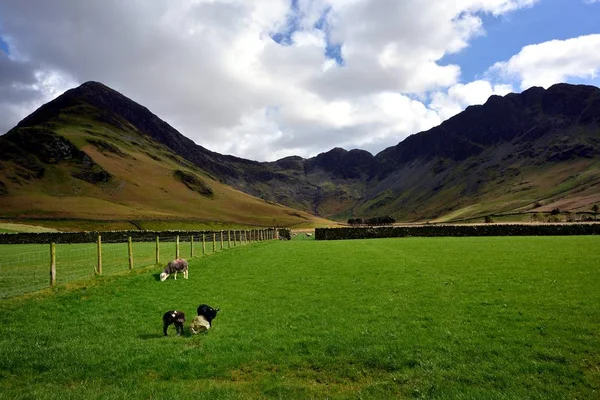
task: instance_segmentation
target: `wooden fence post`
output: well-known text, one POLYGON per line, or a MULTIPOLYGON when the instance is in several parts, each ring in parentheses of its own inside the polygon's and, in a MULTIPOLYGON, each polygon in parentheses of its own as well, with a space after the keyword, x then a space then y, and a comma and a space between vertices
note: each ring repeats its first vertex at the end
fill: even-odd
POLYGON ((50 250, 51 257, 50 260, 50 286, 53 287, 56 285, 56 248, 55 243, 51 243, 50 250))
POLYGON ((212 241, 213 253, 217 252, 216 251, 216 233, 213 232, 213 239, 212 241))
POLYGON ((156 264, 158 265, 160 262, 160 247, 159 236, 156 236, 156 264))
POLYGON ((202 254, 204 255, 206 254, 205 241, 205 234, 202 234, 202 254))
POLYGON ((97 242, 97 273, 100 275, 102 275, 102 250, 101 239, 101 235, 98 235, 97 242))
POLYGON ((231 248, 231 232, 232 231, 228 230, 228 248, 231 248))
POLYGON ((224 238, 223 231, 220 231, 220 249, 223 250, 224 246, 224 238))
POLYGON ((237 232, 235 229, 233 232, 233 237, 234 247, 238 246, 237 245, 237 232))
POLYGON ((194 238, 193 234, 190 238, 190 247, 191 245, 190 254, 190 258, 194 258, 194 238))
POLYGON ((132 239, 130 235, 128 238, 128 244, 129 262, 129 268, 130 270, 133 269, 133 256, 132 239))
POLYGON ((176 259, 179 259, 180 253, 179 236, 178 234, 176 237, 176 259))

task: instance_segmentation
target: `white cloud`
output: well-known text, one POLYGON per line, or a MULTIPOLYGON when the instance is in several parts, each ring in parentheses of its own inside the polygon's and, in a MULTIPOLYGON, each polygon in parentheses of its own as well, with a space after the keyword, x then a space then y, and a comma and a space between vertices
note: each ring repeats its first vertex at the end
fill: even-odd
POLYGON ((513 91, 512 85, 503 84, 493 85, 489 82, 484 80, 478 80, 465 84, 457 84, 451 87, 445 92, 437 92, 432 95, 432 100, 429 106, 438 113, 442 120, 447 119, 455 115, 464 110, 467 106, 472 105, 483 104, 492 95, 505 95, 513 91))
POLYGON ((510 78, 519 80, 521 89, 526 89, 532 86, 538 86, 547 87, 555 83, 562 82, 570 78, 577 78, 594 79, 600 74, 600 34, 594 34, 565 40, 554 40, 538 44, 526 46, 517 54, 505 62, 498 62, 489 71, 491 75, 498 74, 502 79, 510 78))
POLYGON ((460 85, 460 66, 441 64, 443 56, 464 50, 472 39, 484 34, 481 13, 500 15, 534 5, 538 0, 457 0, 453 2, 412 0, 298 0, 296 9, 290 9, 290 0, 206 0, 152 1, 90 0, 79 2, 68 0, 23 0, 0 5, 0 34, 10 46, 11 58, 0 62, 0 109, 7 118, 0 118, 0 130, 6 130, 54 94, 88 80, 100 81, 141 103, 196 142, 212 150, 257 160, 271 160, 288 155, 312 156, 336 146, 359 147, 375 152, 396 144, 408 135, 433 126, 472 101, 482 102, 487 94, 503 92, 506 88, 478 82, 460 85), (335 45, 339 46, 344 65, 339 65, 325 54, 335 45), (270 37, 278 32, 286 39, 283 46, 270 37), (431 109, 418 99, 425 99, 433 92, 431 109), (15 90, 14 85, 22 85, 24 92, 15 90))

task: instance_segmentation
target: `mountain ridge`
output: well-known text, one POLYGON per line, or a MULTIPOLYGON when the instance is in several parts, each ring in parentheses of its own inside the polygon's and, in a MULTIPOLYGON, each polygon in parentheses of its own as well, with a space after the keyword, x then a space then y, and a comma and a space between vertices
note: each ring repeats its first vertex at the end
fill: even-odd
MULTIPOLYGON (((98 82, 87 82, 44 105, 23 120, 12 130, 37 129, 53 129, 53 121, 60 120, 62 114, 107 125, 121 131, 132 130, 167 148, 220 182, 268 202, 277 203, 318 215, 340 219, 354 216, 391 215, 405 221, 444 220, 454 215, 475 217, 512 211, 535 212, 537 203, 559 196, 554 187, 562 185, 587 194, 589 204, 599 201, 598 188, 589 183, 600 177, 596 163, 600 150, 600 88, 583 85, 557 84, 547 89, 533 87, 523 92, 491 97, 482 105, 471 106, 435 127, 412 135, 374 155, 364 150, 335 148, 307 159, 297 156, 290 156, 271 162, 261 162, 213 152, 195 143, 140 104, 98 82), (580 185, 578 179, 588 182, 580 185)), ((590 205, 581 203, 575 210, 590 205)))

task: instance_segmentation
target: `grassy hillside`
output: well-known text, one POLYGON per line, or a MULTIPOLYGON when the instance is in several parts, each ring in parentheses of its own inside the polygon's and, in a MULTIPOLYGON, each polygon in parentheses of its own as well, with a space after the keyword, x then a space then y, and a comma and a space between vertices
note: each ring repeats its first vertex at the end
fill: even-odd
POLYGON ((251 244, 192 261, 188 279, 157 281, 158 268, 135 272, 125 277, 104 278, 55 293, 7 300, 0 302, 0 398, 72 399, 131 398, 219 399, 287 398, 373 399, 408 398, 445 399, 520 399, 595 398, 600 389, 600 303, 598 259, 598 237, 417 238, 323 242, 307 240, 251 244), (161 335, 161 314, 174 308, 185 312, 189 322, 202 302, 222 309, 207 335, 190 336, 176 337, 172 326, 166 338, 161 335))
POLYGON ((481 220, 485 216, 526 220, 530 214, 555 210, 589 213, 594 204, 600 203, 600 89, 591 86, 558 84, 547 89, 531 88, 522 93, 491 97, 482 105, 470 107, 430 130, 417 133, 375 155, 362 150, 336 148, 308 159, 292 156, 272 162, 259 162, 213 152, 195 143, 140 104, 98 82, 86 82, 42 106, 0 139, 0 202, 5 220, 36 218, 32 222, 71 229, 73 219, 92 229, 132 227, 137 228, 162 226, 176 228, 182 221, 196 229, 213 226, 266 226, 311 227, 333 223, 309 214, 345 221, 352 217, 391 216, 401 222, 444 222, 481 220))
POLYGON ((139 132, 123 119, 108 119, 102 111, 84 104, 78 104, 66 109, 41 128, 16 128, 0 140, 19 143, 19 136, 29 135, 32 143, 42 135, 48 139, 45 145, 25 163, 17 149, 1 160, 0 181, 4 182, 6 193, 0 197, 0 208, 5 219, 35 218, 40 225, 71 229, 74 223, 77 228, 107 229, 138 228, 148 229, 181 227, 198 228, 221 226, 233 227, 246 226, 305 226, 326 225, 330 222, 296 210, 250 196, 218 181, 194 165, 139 132), (64 138, 86 154, 76 159, 74 149, 62 159, 55 154, 68 144, 54 145, 57 140, 54 135, 64 138))
POLYGON ((513 215, 515 220, 528 220, 531 214, 540 212, 547 213, 558 207, 561 211, 589 213, 592 205, 600 202, 600 163, 595 159, 575 159, 558 162, 550 162, 541 158, 537 159, 511 158, 511 145, 505 145, 477 156, 470 157, 460 162, 453 162, 439 158, 420 160, 405 165, 371 188, 364 201, 354 208, 356 215, 391 215, 402 221, 450 222, 481 218, 487 215, 513 215))
POLYGON ((17 224, 11 223, 0 223, 0 233, 7 233, 30 232, 49 232, 56 231, 55 229, 47 228, 42 227, 37 225, 17 224))

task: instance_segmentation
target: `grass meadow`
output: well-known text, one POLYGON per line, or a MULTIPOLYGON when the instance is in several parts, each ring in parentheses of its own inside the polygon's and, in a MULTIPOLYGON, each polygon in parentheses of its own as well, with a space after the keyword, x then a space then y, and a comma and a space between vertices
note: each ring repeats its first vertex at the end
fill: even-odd
POLYGON ((159 267, 140 268, 120 276, 102 276, 48 292, 0 300, 0 399, 128 399, 135 398, 204 399, 317 398, 346 399, 600 399, 600 237, 568 237, 411 238, 322 242, 313 240, 271 241, 232 248, 190 261, 189 279, 158 281, 159 267), (162 337, 162 314, 171 309, 184 310, 190 322, 200 302, 222 309, 208 334, 178 336, 171 325, 168 337, 162 337))

